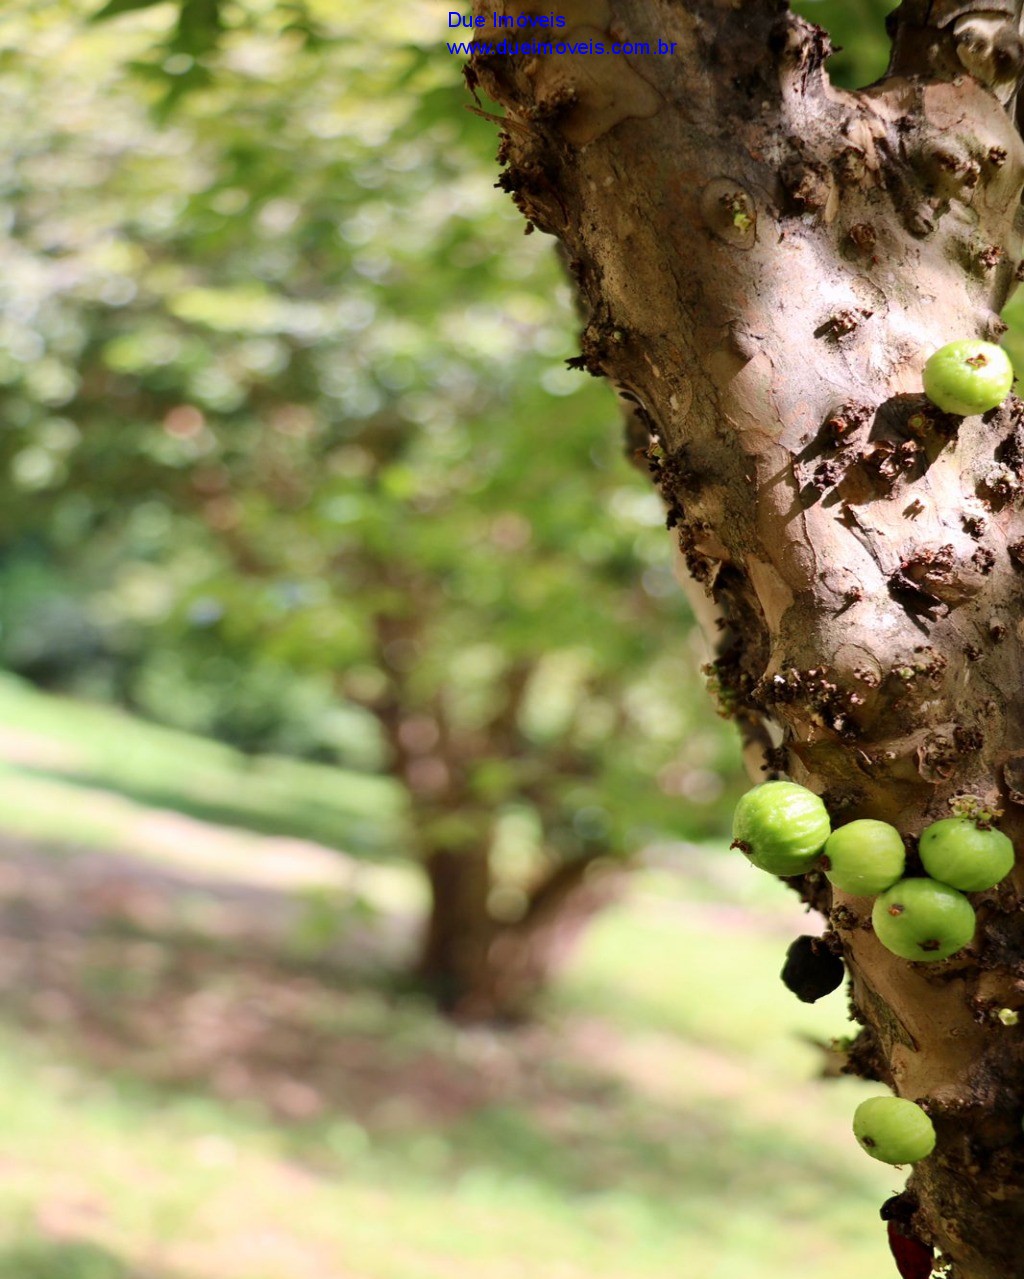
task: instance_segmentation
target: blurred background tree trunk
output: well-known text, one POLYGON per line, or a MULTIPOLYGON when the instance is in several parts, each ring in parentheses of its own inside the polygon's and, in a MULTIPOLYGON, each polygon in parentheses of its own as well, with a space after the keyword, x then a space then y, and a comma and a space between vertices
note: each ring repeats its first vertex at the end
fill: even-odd
POLYGON ((428 618, 412 583, 401 583, 402 595, 413 602, 408 614, 376 618, 378 663, 389 675, 388 693, 373 705, 392 754, 392 771, 406 786, 410 802, 409 849, 424 870, 429 888, 429 903, 416 974, 444 1012, 462 1021, 510 1022, 525 1019, 591 918, 617 895, 624 849, 613 849, 604 832, 573 829, 579 809, 566 808, 560 794, 571 786, 591 786, 601 767, 592 752, 574 746, 571 730, 551 744, 549 759, 541 760, 523 725, 531 686, 539 674, 539 662, 511 662, 496 684, 489 714, 479 716, 471 732, 453 716, 450 700, 437 695, 425 703, 417 691, 417 668, 394 656, 424 650, 428 618), (541 848, 521 862, 515 875, 501 874, 494 857, 501 806, 510 799, 533 806, 541 848), (481 789, 480 773, 490 765, 509 778, 498 792, 481 789))
POLYGON ((419 974, 444 1011, 461 1021, 515 1022, 528 1016, 591 918, 617 896, 623 872, 583 859, 560 865, 538 884, 528 899, 521 920, 500 923, 492 913, 491 896, 494 884, 486 851, 437 851, 427 857, 425 864, 431 892, 431 907, 425 931, 419 974))

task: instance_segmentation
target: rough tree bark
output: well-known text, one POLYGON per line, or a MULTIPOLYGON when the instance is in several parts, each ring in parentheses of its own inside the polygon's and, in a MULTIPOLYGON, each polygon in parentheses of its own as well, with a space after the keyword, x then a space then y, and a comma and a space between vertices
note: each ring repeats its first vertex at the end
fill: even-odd
MULTIPOLYGON (((674 57, 475 55, 466 74, 506 108, 501 139, 502 183, 534 226, 561 238, 589 315, 580 362, 634 400, 651 433, 650 461, 690 568, 717 608, 715 682, 771 775, 784 773, 822 793, 836 822, 870 815, 912 834, 963 804, 1002 809, 1001 827, 1024 847, 1024 578, 1024 405, 1015 399, 981 418, 942 415, 921 396, 921 368, 929 352, 955 338, 1000 336, 999 310, 1019 277, 1024 152, 1012 104, 1022 63, 1019 0, 906 0, 888 21, 894 52, 888 76, 858 94, 832 87, 824 68, 827 37, 773 0, 561 0, 570 27, 531 39, 676 41, 674 57)), ((917 1166, 894 1212, 907 1232, 933 1245, 957 1279, 1001 1279, 1024 1274, 1024 1034, 996 1017, 998 1009, 1024 1009, 1024 873, 1020 867, 1000 889, 973 897, 980 924, 972 947, 940 965, 909 965, 880 947, 859 904, 813 873, 793 886, 830 918, 830 934, 848 964, 853 1006, 864 1027, 850 1055, 850 1068, 926 1105, 938 1131, 937 1152, 917 1166)), ((479 14, 544 12, 533 0, 478 0, 479 14)))

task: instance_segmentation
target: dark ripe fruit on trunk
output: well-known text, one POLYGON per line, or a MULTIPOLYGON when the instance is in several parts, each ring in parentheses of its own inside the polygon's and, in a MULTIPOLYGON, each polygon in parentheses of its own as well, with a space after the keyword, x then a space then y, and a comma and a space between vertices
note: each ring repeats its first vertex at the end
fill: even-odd
POLYGON ((803 1002, 812 1003, 836 990, 843 981, 845 970, 842 960, 831 952, 823 940, 809 935, 799 936, 790 946, 781 975, 783 983, 803 1002))

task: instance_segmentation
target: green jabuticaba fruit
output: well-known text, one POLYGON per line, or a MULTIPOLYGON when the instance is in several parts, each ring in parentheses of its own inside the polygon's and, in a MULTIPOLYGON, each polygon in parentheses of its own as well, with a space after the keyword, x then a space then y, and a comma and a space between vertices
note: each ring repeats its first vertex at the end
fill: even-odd
POLYGON ((963 892, 979 892, 995 886, 1012 870, 1015 860, 1014 846, 1010 839, 999 830, 981 828, 970 818, 953 817, 937 821, 925 829, 920 836, 919 849, 922 864, 932 878, 963 892))
POLYGON ((806 873, 819 855, 831 831, 828 813, 821 799, 808 789, 788 781, 769 781, 756 786, 741 798, 735 811, 733 825, 733 846, 741 849, 755 866, 778 876, 791 876, 806 873))
POLYGON ((972 940, 976 923, 974 910, 968 900, 958 891, 932 878, 905 878, 879 896, 874 903, 872 921, 875 933, 885 947, 902 958, 920 962, 935 962, 952 956, 972 940))
POLYGON ((912 1101, 890 1096, 880 1096, 864 1100, 856 1109, 853 1121, 854 1135, 864 1150, 875 1159, 891 1164, 915 1163, 930 1154, 935 1146, 936 1136, 932 1122, 922 1108, 912 1101))
POLYGON ((966 416, 982 413, 999 405, 1010 391, 1014 377, 1013 367, 1005 351, 994 343, 973 339, 950 342, 938 350, 926 362, 923 372, 924 393, 939 408, 948 413, 966 416))
POLYGON ((826 876, 833 885, 850 894, 860 896, 873 896, 886 890, 902 877, 905 866, 905 848, 899 832, 890 824, 875 819, 859 819, 843 825, 831 834, 824 847, 824 863, 826 876))

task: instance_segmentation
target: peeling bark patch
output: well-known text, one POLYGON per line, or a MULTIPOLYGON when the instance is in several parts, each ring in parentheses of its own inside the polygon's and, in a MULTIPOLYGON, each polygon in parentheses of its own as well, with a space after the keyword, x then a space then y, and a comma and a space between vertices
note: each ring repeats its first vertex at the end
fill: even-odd
POLYGON ((859 728, 854 717, 858 708, 863 705, 864 698, 858 693, 843 689, 825 668, 813 668, 805 671, 790 669, 762 680, 754 689, 754 698, 764 706, 799 705, 809 710, 820 724, 834 732, 843 740, 854 741, 859 735, 859 728))
MULTIPOLYGON (((525 75, 533 81, 535 110, 552 118, 558 131, 573 146, 582 147, 594 142, 626 119, 641 119, 653 117, 662 106, 661 94, 629 62, 627 57, 595 57, 579 54, 544 54, 532 58, 525 67, 525 75)), ((606 33, 588 24, 568 28, 564 38, 578 41, 600 40, 606 33)))
POLYGON ((740 183, 726 177, 717 177, 706 184, 700 194, 700 210, 704 223, 718 238, 734 247, 746 250, 752 248, 756 240, 757 213, 753 199, 740 183))
POLYGON ((865 985, 858 983, 858 992, 870 1020, 869 1024, 877 1028, 883 1037, 889 1040, 889 1045, 882 1043, 883 1053, 888 1046, 889 1052, 884 1055, 890 1057, 892 1044, 898 1043, 916 1053, 918 1049, 918 1045, 914 1037, 896 1013, 875 992, 865 985))
POLYGON ((881 494, 888 494, 899 477, 914 472, 924 455, 924 449, 914 440, 897 443, 890 440, 881 440, 867 448, 861 455, 861 463, 873 480, 876 490, 881 494))
POLYGON ((968 561, 958 559, 954 545, 948 543, 936 548, 924 548, 916 550, 902 560, 899 568, 889 579, 890 592, 924 615, 932 615, 940 605, 948 612, 961 605, 977 594, 995 561, 994 553, 987 547, 979 546, 968 561))
POLYGON ((832 444, 837 446, 847 442, 853 432, 868 425, 874 412, 868 405, 853 403, 844 403, 831 413, 824 423, 824 430, 826 437, 832 444))
POLYGON ((851 227, 848 234, 850 241, 858 253, 868 256, 873 254, 877 244, 877 233, 874 227, 869 223, 857 223, 851 227))
POLYGON ((836 341, 853 333, 864 322, 874 314, 873 310, 862 308, 853 308, 847 307, 838 310, 826 318, 814 331, 814 337, 819 338, 829 338, 836 341))
POLYGON ((954 742, 943 736, 937 734, 929 737, 916 751, 918 773, 925 781, 935 783, 947 781, 954 776, 957 770, 958 752, 954 742))
POLYGON ((1008 797, 1013 804, 1024 807, 1024 755, 1015 755, 1003 766, 1002 773, 1008 797))
POLYGON ((782 166, 779 176, 791 210, 797 213, 820 212, 827 224, 832 222, 837 214, 839 205, 838 193, 832 175, 826 166, 819 162, 796 159, 788 162, 782 166))
MULTIPOLYGON (((510 194, 516 206, 527 221, 528 230, 534 226, 553 234, 564 227, 568 214, 546 167, 535 160, 531 159, 520 163, 510 163, 494 186, 510 194), (557 218, 553 215, 557 209, 557 218)), ((504 144, 499 151, 499 161, 507 152, 504 144)))
POLYGON ((994 510, 999 510, 1021 492, 1021 482, 1016 472, 1004 463, 996 462, 986 471, 979 485, 979 496, 994 510))

